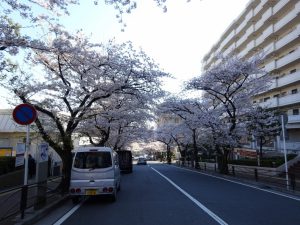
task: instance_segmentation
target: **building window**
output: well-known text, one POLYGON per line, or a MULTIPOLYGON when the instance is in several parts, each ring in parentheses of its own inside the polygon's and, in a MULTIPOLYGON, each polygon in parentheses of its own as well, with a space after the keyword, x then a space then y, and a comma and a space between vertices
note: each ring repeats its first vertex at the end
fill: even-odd
POLYGON ((267 97, 262 100, 265 102, 271 98, 269 97, 267 97))
POLYGON ((294 73, 298 70, 294 69, 290 71, 290 74, 294 73))
POLYGON ((275 94, 274 96, 273 94, 273 98, 278 98, 279 96, 279 94, 275 94))
POLYGON ((257 102, 255 101, 254 99, 253 104, 257 102))
POLYGON ((263 99, 259 99, 260 104, 262 101, 263 103, 263 99))
POLYGON ((293 109, 293 115, 299 115, 299 109, 293 109))
POLYGON ((291 94, 295 94, 299 91, 297 89, 293 89, 292 91, 291 89, 291 94))

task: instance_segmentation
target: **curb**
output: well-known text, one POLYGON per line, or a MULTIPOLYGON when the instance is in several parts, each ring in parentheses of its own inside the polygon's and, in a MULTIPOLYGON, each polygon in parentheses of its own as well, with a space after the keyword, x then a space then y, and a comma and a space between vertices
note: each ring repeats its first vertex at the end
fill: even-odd
MULTIPOLYGON (((30 212, 31 213, 27 212, 28 215, 22 220, 21 217, 20 219, 21 215, 18 215, 16 218, 15 225, 31 225, 37 222, 42 218, 45 216, 55 208, 57 208, 68 200, 69 200, 69 195, 67 195, 62 197, 48 205, 47 205, 43 208, 39 210, 30 211, 30 212)), ((25 213, 26 215, 26 210, 25 213)), ((30 208, 29 210, 31 210, 30 208)))

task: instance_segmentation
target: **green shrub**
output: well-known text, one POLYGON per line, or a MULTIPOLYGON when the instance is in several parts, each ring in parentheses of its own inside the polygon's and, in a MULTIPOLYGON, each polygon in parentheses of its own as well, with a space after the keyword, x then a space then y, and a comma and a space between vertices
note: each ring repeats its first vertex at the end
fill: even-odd
MULTIPOLYGON (((284 157, 282 156, 275 156, 277 157, 262 158, 260 162, 262 167, 277 167, 285 163, 284 157)), ((238 160, 229 160, 229 164, 241 165, 252 166, 257 166, 257 159, 240 159, 238 160)), ((287 157, 288 160, 290 160, 296 157, 298 155, 294 154, 288 154, 287 157)))
POLYGON ((15 170, 15 157, 8 157, 4 156, 6 157, 0 157, 0 175, 5 174, 7 173, 15 170))

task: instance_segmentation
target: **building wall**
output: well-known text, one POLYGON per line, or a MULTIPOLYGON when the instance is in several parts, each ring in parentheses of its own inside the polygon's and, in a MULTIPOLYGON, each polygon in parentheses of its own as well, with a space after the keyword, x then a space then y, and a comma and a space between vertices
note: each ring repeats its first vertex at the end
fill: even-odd
MULTIPOLYGON (((203 59, 203 70, 207 70, 221 61, 216 58, 220 53, 226 56, 235 55, 246 59, 251 57, 259 52, 263 51, 267 57, 261 67, 264 68, 273 79, 270 88, 262 94, 253 97, 253 103, 258 104, 266 108, 275 109, 288 114, 288 119, 287 130, 289 139, 287 145, 290 146, 290 150, 296 150, 300 152, 300 69, 300 1, 296 0, 250 0, 244 11, 232 23, 221 36, 220 39, 205 56, 203 59)), ((279 151, 282 145, 278 144, 279 151)))

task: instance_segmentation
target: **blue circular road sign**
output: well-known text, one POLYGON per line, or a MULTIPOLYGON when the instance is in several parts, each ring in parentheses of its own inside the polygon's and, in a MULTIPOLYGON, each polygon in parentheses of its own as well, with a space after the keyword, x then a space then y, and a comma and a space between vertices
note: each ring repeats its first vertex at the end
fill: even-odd
POLYGON ((35 121, 37 116, 37 114, 36 110, 32 105, 28 104, 21 104, 17 106, 16 106, 14 110, 13 111, 13 118, 15 122, 21 125, 28 125, 35 121))

